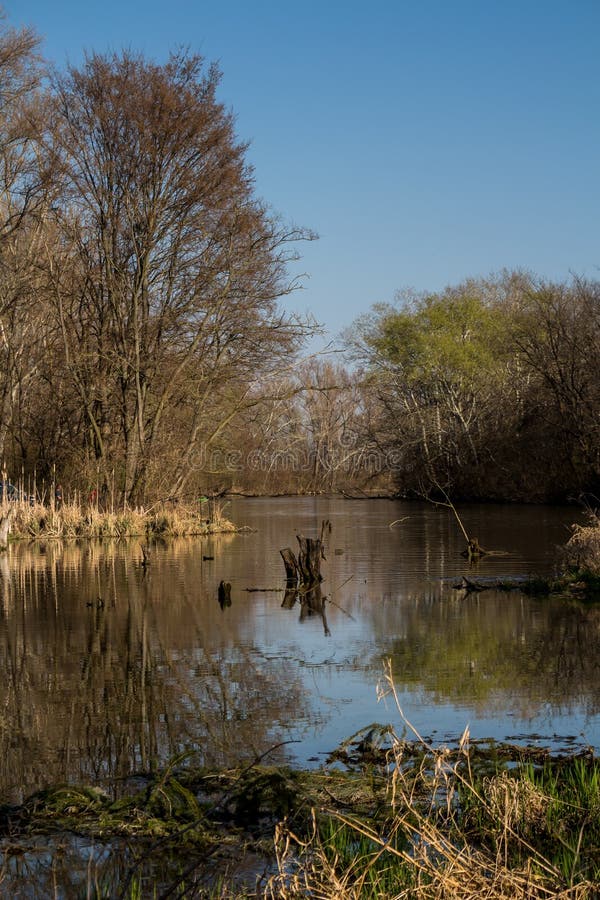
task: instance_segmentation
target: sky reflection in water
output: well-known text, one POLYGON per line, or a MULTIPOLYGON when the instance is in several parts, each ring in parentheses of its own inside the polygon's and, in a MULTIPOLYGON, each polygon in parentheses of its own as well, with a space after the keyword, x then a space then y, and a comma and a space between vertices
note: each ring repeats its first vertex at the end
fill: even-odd
MULTIPOLYGON (((457 739, 469 722, 472 736, 569 746, 568 737, 600 749, 599 687, 600 610, 499 592, 464 597, 451 586, 470 567, 460 554, 464 540, 450 512, 427 505, 300 498, 234 500, 228 512, 235 521, 257 530, 249 534, 156 544, 148 571, 142 569, 140 544, 14 546, 0 562, 2 601, 0 608, 1 726, 0 777, 3 795, 14 799, 44 784, 64 780, 110 781, 162 762, 183 749, 195 749, 198 761, 217 766, 255 757, 279 742, 291 741, 266 757, 317 766, 342 739, 372 722, 392 723, 400 733, 404 723, 392 702, 376 702, 385 659, 390 657, 403 713, 424 736, 442 742, 457 739), (246 588, 282 588, 284 572, 278 549, 295 545, 296 532, 317 535, 323 517, 332 520, 331 540, 323 567, 326 625, 319 614, 307 615, 299 602, 284 610, 281 591, 247 592, 246 588), (221 578, 232 583, 232 605, 221 610, 216 597, 221 578)), ((577 511, 562 508, 471 506, 460 509, 467 529, 487 547, 505 551, 505 556, 483 559, 470 574, 500 576, 550 572, 577 511)))

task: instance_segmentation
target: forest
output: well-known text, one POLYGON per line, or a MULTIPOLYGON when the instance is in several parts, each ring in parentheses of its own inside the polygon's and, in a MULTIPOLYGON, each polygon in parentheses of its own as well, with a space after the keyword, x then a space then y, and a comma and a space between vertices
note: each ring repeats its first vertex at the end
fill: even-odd
POLYGON ((347 329, 332 352, 307 356, 306 343, 319 327, 313 319, 285 312, 281 301, 300 285, 289 272, 303 242, 317 237, 310 229, 287 225, 256 194, 246 146, 236 135, 233 114, 217 99, 220 71, 196 55, 180 51, 160 65, 136 53, 89 54, 82 65, 56 72, 40 56, 37 34, 2 23, 0 35, 0 452, 5 480, 36 486, 62 483, 67 493, 109 489, 130 507, 161 499, 190 501, 200 494, 342 492, 354 495, 424 496, 439 490, 456 498, 538 502, 557 501, 600 492, 600 283, 572 276, 566 283, 552 283, 529 272, 511 271, 465 281, 435 293, 400 292, 393 303, 375 305, 347 329))

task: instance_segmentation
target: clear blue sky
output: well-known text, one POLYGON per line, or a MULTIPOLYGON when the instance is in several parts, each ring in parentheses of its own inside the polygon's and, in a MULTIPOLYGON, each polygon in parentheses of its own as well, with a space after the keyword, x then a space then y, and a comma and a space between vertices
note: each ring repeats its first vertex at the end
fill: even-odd
POLYGON ((239 137, 252 141, 248 157, 255 167, 257 192, 287 219, 316 230, 321 240, 303 248, 303 269, 311 276, 289 306, 313 312, 333 337, 374 302, 392 300, 396 289, 438 290, 469 275, 485 275, 503 268, 523 267, 549 278, 565 278, 572 271, 592 277, 600 276, 600 0, 370 0, 302 0, 160 0, 4 0, 9 24, 31 24, 44 39, 44 54, 58 65, 81 62, 83 50, 136 49, 159 61, 181 44, 220 64, 223 72, 221 98, 236 114, 239 137))

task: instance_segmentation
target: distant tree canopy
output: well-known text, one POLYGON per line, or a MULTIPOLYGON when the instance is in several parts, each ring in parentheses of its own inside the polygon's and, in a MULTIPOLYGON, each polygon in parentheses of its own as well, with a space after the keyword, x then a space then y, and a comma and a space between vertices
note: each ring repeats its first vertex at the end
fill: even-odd
POLYGON ((365 393, 375 399, 377 413, 370 426, 370 437, 385 451, 394 450, 394 481, 397 491, 428 493, 437 486, 463 497, 536 500, 557 499, 584 491, 597 492, 600 486, 600 283, 574 279, 566 284, 551 284, 522 273, 505 273, 496 279, 469 281, 438 294, 399 299, 396 306, 379 305, 357 321, 345 339, 350 353, 359 366, 365 393))

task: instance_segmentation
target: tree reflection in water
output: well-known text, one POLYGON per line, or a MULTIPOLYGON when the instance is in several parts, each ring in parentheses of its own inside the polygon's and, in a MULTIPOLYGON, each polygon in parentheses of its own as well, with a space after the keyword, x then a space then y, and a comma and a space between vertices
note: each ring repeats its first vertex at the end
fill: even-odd
MULTIPOLYGON (((392 655, 395 678, 408 712, 422 733, 461 734, 468 720, 473 736, 503 739, 518 732, 574 734, 600 748, 599 612, 552 598, 539 599, 491 592, 465 597, 450 588, 465 573, 464 540, 448 512, 423 504, 347 501, 329 498, 263 498, 241 502, 232 513, 236 521, 257 529, 249 535, 226 536, 203 543, 184 539, 153 548, 145 568, 139 544, 13 546, 0 560, 0 784, 4 799, 17 799, 40 786, 64 780, 99 781, 112 789, 112 780, 159 764, 190 747, 201 762, 217 766, 250 759, 288 737, 302 737, 302 743, 279 751, 306 763, 317 762, 349 735, 373 720, 395 723, 394 711, 377 704, 376 691, 384 657, 392 655), (284 588, 284 575, 278 550, 301 532, 314 534, 323 518, 333 521, 333 545, 345 553, 328 555, 323 584, 311 597, 279 592, 245 593, 248 587, 284 588), (218 605, 219 582, 231 583, 232 606, 218 605), (389 522, 402 518, 404 527, 389 529, 389 522)), ((470 528, 510 555, 478 562, 478 577, 550 571, 570 510, 477 506, 464 511, 470 528)))
POLYGON ((282 659, 265 660, 250 640, 240 638, 235 620, 222 616, 209 580, 199 575, 197 554, 184 543, 155 553, 153 566, 146 574, 138 562, 138 547, 52 544, 40 549, 11 548, 10 556, 0 556, 2 599, 0 610, 0 788, 3 799, 17 800, 38 787, 65 781, 89 781, 108 785, 134 772, 151 770, 186 748, 196 751, 198 765, 223 766, 254 759, 281 741, 291 707, 296 715, 304 707, 303 691, 282 659))
POLYGON ((600 610, 555 598, 526 599, 520 593, 486 592, 485 596, 446 593, 414 597, 405 610, 402 635, 388 640, 386 650, 392 659, 394 675, 400 688, 414 686, 440 700, 471 707, 487 716, 511 711, 525 720, 538 716, 546 708, 552 708, 553 714, 569 715, 583 703, 587 716, 600 714, 600 610))

